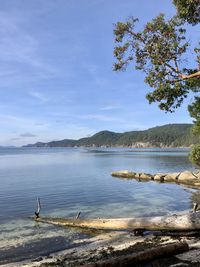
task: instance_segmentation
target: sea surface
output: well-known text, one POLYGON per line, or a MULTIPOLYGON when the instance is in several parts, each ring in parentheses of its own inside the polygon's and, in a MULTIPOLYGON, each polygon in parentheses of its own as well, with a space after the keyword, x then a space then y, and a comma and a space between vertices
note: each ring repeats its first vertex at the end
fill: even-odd
POLYGON ((115 178, 110 175, 113 171, 128 169, 137 172, 145 172, 153 174, 160 172, 178 172, 184 170, 195 170, 188 160, 188 149, 140 149, 92 148, 88 149, 84 148, 0 148, 0 264, 32 258, 79 245, 83 238, 86 243, 89 236, 88 232, 81 232, 76 229, 62 228, 35 222, 31 219, 37 206, 36 199, 40 196, 42 207, 41 216, 74 217, 80 210, 82 218, 93 218, 102 217, 106 218, 161 215, 191 209, 192 204, 191 197, 196 191, 179 185, 153 182, 138 182, 134 180, 130 180, 115 178))

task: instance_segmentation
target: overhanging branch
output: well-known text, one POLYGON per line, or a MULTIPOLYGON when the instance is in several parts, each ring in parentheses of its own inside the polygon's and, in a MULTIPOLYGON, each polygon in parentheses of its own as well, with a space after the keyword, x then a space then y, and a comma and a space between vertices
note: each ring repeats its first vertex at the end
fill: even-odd
POLYGON ((192 74, 188 75, 187 75, 180 73, 179 76, 183 79, 187 79, 196 77, 200 77, 200 71, 198 71, 192 74))

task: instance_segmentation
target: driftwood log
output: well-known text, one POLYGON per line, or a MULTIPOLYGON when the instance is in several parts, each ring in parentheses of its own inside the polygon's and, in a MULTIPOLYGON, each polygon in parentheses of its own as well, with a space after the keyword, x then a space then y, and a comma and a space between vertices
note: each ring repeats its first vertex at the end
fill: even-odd
POLYGON ((76 227, 93 229, 116 230, 134 230, 139 229, 157 231, 155 230, 166 231, 191 231, 200 230, 200 212, 195 212, 197 213, 176 214, 165 216, 150 217, 128 218, 104 219, 82 219, 78 218, 73 219, 41 217, 35 217, 35 221, 52 224, 60 226, 71 227, 76 227))
POLYGON ((178 242, 174 243, 160 246, 153 248, 147 249, 144 251, 133 253, 130 255, 123 256, 117 257, 103 261, 100 261, 93 264, 83 265, 81 266, 84 267, 115 267, 136 266, 135 264, 141 263, 144 262, 149 262, 155 259, 161 258, 162 257, 166 257, 174 255, 185 252, 189 250, 188 244, 185 242, 178 242))

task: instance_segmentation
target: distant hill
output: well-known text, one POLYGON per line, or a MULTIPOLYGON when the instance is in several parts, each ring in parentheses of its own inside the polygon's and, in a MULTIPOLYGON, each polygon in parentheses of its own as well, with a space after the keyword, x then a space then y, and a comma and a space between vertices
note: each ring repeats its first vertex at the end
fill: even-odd
POLYGON ((78 140, 66 139, 58 141, 54 141, 45 143, 40 142, 33 144, 26 145, 25 147, 73 147, 78 146, 93 147, 134 147, 138 148, 153 147, 188 147, 193 144, 200 143, 200 136, 193 136, 191 132, 192 124, 166 124, 168 125, 158 126, 154 127, 147 130, 139 131, 134 131, 122 133, 117 133, 109 131, 102 131, 97 133, 90 137, 82 138, 78 140))

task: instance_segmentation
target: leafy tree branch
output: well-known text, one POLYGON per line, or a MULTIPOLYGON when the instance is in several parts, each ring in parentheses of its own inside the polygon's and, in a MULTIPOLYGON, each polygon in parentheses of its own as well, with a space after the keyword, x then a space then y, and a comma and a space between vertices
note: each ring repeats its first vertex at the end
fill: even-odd
MULTIPOLYGON (((125 71, 129 64, 133 64, 137 70, 144 72, 145 76, 145 81, 152 90, 145 95, 150 103, 157 102, 160 109, 168 112, 172 112, 181 105, 184 100, 191 91, 195 95, 200 92, 200 43, 195 47, 192 48, 196 58, 194 62, 186 63, 191 57, 191 43, 187 41, 185 25, 189 23, 194 26, 198 27, 200 22, 200 0, 174 0, 173 2, 177 9, 177 15, 166 21, 164 13, 159 15, 145 25, 142 30, 138 31, 137 28, 138 19, 133 17, 128 18, 125 22, 117 22, 114 26, 114 33, 116 45, 114 49, 114 55, 115 59, 114 68, 115 71, 125 71)), ((188 108, 191 115, 195 120, 194 133, 200 133, 200 97, 196 95, 192 104, 188 108)))

